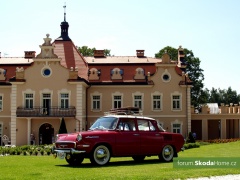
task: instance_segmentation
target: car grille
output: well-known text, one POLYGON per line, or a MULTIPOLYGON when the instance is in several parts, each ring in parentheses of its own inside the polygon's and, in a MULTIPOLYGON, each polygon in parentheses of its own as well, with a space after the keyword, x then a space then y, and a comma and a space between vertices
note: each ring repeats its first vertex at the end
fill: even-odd
POLYGON ((66 149, 75 148, 76 147, 75 142, 59 142, 55 143, 56 148, 59 149, 66 149))

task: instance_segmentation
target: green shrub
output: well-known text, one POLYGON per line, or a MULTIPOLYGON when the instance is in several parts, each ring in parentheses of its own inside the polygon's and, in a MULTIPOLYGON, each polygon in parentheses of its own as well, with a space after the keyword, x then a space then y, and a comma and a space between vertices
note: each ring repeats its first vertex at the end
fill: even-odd
POLYGON ((185 149, 198 148, 200 147, 200 143, 196 142, 197 143, 187 143, 183 145, 185 146, 183 146, 185 149))
POLYGON ((40 152, 41 155, 44 155, 44 149, 41 149, 40 152))

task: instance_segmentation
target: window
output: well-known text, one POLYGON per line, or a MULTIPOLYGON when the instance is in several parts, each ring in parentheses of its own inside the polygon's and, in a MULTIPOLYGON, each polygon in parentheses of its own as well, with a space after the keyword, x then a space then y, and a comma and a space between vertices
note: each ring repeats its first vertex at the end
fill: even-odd
POLYGON ((113 98, 113 108, 121 108, 122 106, 122 96, 118 95, 115 95, 113 98))
POLYGON ((52 72, 51 68, 48 66, 44 66, 46 67, 43 67, 42 71, 41 69, 42 76, 46 78, 51 76, 52 72))
POLYGON ((136 129, 134 119, 121 119, 118 125, 117 129, 121 130, 122 131, 136 131, 136 129))
POLYGON ((153 95, 153 110, 161 110, 161 96, 159 95, 153 95))
POLYGON ((172 123, 172 127, 173 133, 181 133, 181 124, 177 123, 174 123, 173 125, 172 123))
POLYGON ((0 111, 4 110, 3 109, 3 98, 0 94, 0 111))
POLYGON ((167 82, 165 83, 170 82, 171 78, 171 76, 167 69, 166 68, 162 75, 162 78, 163 82, 167 82))
POLYGON ((61 102, 61 108, 68 108, 69 106, 69 94, 67 93, 62 93, 60 94, 61 98, 60 96, 61 100, 60 99, 61 102))
POLYGON ((134 98, 134 107, 139 107, 137 108, 142 109, 142 96, 140 95, 135 95, 134 98))
POLYGON ((113 68, 115 69, 111 70, 111 79, 122 79, 124 71, 123 70, 118 68, 113 68))
POLYGON ((92 109, 95 110, 100 110, 100 104, 101 98, 100 100, 100 95, 93 95, 92 98, 92 109))
POLYGON ((180 104, 180 95, 173 95, 172 98, 172 106, 173 110, 180 110, 181 109, 180 104))
POLYGON ((33 94, 32 93, 29 93, 25 94, 25 108, 30 109, 34 108, 33 107, 33 94))
POLYGON ((138 126, 138 130, 141 131, 155 131, 156 130, 152 123, 150 121, 144 120, 138 120, 137 122, 138 126))

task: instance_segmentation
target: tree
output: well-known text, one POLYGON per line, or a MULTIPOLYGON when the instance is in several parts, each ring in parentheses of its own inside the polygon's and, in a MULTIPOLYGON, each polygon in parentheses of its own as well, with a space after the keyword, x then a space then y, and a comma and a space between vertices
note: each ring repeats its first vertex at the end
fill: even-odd
POLYGON ((59 130, 58 134, 62 134, 67 133, 66 125, 65 122, 64 118, 62 118, 59 130))
MULTIPOLYGON (((186 64, 187 62, 186 72, 193 83, 193 87, 191 89, 191 104, 195 107, 199 107, 199 102, 205 98, 206 95, 202 89, 203 89, 203 82, 204 78, 203 71, 200 67, 200 62, 201 62, 199 58, 195 57, 192 51, 187 49, 184 49, 185 58, 186 64), (204 97, 200 97, 203 96, 205 96, 204 97)), ((178 56, 178 50, 175 48, 168 46, 159 51, 159 52, 155 54, 155 57, 160 58, 162 57, 165 52, 167 52, 172 60, 176 60, 177 62, 178 56)))
POLYGON ((237 104, 239 104, 240 100, 240 95, 237 95, 237 92, 231 89, 231 87, 230 86, 227 90, 225 89, 218 89, 212 88, 210 92, 208 89, 206 89, 202 92, 208 95, 205 96, 208 98, 205 98, 202 104, 209 103, 218 103, 219 107, 223 102, 223 104, 227 105, 226 104, 230 105, 230 103, 237 104))
POLYGON ((80 53, 84 56, 94 56, 94 50, 96 50, 96 48, 91 48, 93 49, 89 48, 87 47, 89 46, 81 46, 83 47, 79 47, 77 48, 80 53))
MULTIPOLYGON (((77 50, 84 56, 94 56, 94 51, 96 50, 95 46, 94 48, 88 48, 88 46, 83 46, 81 47, 77 47, 77 50)), ((112 51, 108 49, 104 49, 104 56, 111 56, 111 54, 110 51, 112 51)))

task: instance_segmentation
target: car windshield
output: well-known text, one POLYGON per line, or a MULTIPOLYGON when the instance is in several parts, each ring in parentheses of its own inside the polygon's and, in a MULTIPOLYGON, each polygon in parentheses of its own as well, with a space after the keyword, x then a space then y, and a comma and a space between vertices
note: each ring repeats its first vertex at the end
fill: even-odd
POLYGON ((100 129, 101 130, 112 130, 116 128, 118 118, 114 117, 101 117, 99 118, 98 118, 94 124, 90 127, 90 130, 100 129))

